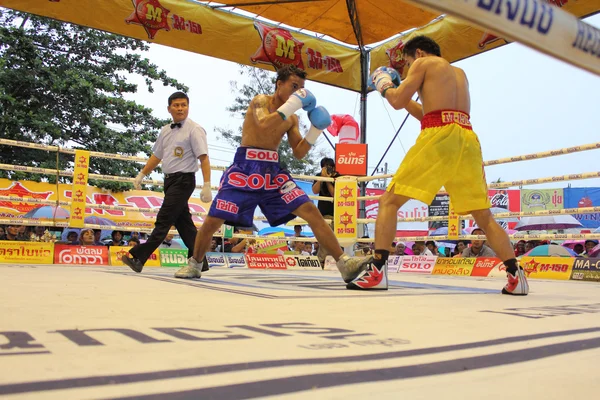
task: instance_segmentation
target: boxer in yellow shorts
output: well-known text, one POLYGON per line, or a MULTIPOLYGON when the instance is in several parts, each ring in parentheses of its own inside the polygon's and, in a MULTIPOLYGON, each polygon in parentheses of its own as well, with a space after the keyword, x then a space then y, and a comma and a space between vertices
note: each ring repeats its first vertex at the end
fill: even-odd
POLYGON ((477 224, 486 234, 489 245, 503 261, 506 267, 508 282, 502 290, 503 294, 528 295, 528 284, 522 269, 518 264, 507 234, 495 221, 491 213, 480 145, 477 135, 473 132, 469 118, 470 106, 469 84, 465 73, 462 69, 454 67, 441 57, 440 46, 427 36, 415 36, 404 45, 403 54, 408 70, 406 78, 400 85, 400 77, 396 70, 386 67, 377 68, 370 77, 370 86, 379 92, 395 109, 404 108, 414 117, 421 121, 422 130, 415 144, 407 154, 386 192, 381 196, 375 230, 375 255, 365 262, 369 264, 363 273, 347 285, 348 288, 362 290, 387 289, 387 261, 390 245, 394 239, 398 209, 410 199, 416 199, 429 204, 443 185, 449 194, 456 212, 463 215, 471 213, 477 224), (417 91, 423 104, 413 101, 412 97, 417 91))
POLYGON ((408 152, 389 186, 387 191, 430 204, 443 185, 450 195, 456 213, 463 215, 468 214, 472 211, 490 208, 491 204, 488 198, 488 192, 479 140, 473 131, 469 119, 469 115, 460 111, 447 110, 430 112, 422 117, 421 124, 422 130, 415 144, 408 152))

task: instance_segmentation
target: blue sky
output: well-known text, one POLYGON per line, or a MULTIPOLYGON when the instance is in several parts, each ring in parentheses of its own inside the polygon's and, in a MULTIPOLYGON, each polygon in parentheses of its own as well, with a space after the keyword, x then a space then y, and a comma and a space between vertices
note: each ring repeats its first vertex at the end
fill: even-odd
MULTIPOLYGON (((600 138, 597 116, 600 111, 600 79, 595 75, 515 43, 454 63, 465 70, 469 79, 472 99, 471 121, 480 138, 484 159, 488 160, 597 142, 600 138)), ((244 81, 237 64, 180 50, 152 44, 147 57, 174 77, 190 87, 190 118, 204 126, 208 133, 209 153, 213 165, 228 165, 233 157, 233 149, 217 137, 215 127, 237 128, 242 121, 234 118, 225 110, 235 97, 230 88, 230 80, 244 81)), ((486 172, 489 181, 500 179, 507 181, 597 171, 598 165, 599 149, 585 152, 544 159, 487 167, 486 172)), ((369 166, 374 168, 406 114, 403 110, 395 111, 375 92, 368 96, 367 142, 369 146, 369 166)), ((332 114, 351 114, 359 121, 358 94, 310 81, 305 85, 332 114)), ((394 172, 418 136, 420 127, 416 120, 411 117, 392 146, 385 160, 390 171, 394 172)), ((166 99, 174 90, 170 88, 158 87, 153 95, 146 92, 140 79, 140 92, 130 97, 140 103, 153 108, 156 116, 167 118, 166 99)), ((600 186, 600 179, 571 181, 573 187, 600 186)), ((567 187, 567 181, 549 184, 529 186, 533 188, 567 187)), ((324 139, 319 139, 318 146, 333 155, 333 151, 324 139)), ((600 14, 585 21, 600 28, 600 14)), ((212 181, 217 183, 221 172, 213 172, 212 181)))

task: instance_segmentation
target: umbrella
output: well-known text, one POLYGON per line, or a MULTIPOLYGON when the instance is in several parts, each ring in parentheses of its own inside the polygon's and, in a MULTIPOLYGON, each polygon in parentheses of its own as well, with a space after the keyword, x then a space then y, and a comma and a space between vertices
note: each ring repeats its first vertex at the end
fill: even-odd
POLYGON ((48 206, 41 206, 33 209, 23 215, 23 218, 33 218, 38 219, 42 218, 51 219, 55 218, 62 219, 68 218, 70 216, 70 212, 62 207, 48 206))
MULTIPOLYGON (((278 227, 268 227, 259 231, 258 234, 262 236, 272 234, 272 233, 283 232, 286 237, 295 237, 295 232, 293 231, 295 230, 278 227)), ((301 235, 303 237, 312 237, 315 236, 311 233, 306 232, 302 232, 301 235)))
POLYGON ((571 215, 553 215, 551 216, 529 217, 523 217, 514 229, 520 231, 543 230, 552 230, 573 228, 583 226, 580 222, 571 215))
POLYGON ((596 257, 600 256, 600 244, 598 244, 589 252, 588 257, 596 257))
POLYGON ((568 248, 558 245, 554 245, 541 245, 536 247, 525 254, 525 256, 548 256, 571 257, 577 257, 578 255, 572 250, 568 248))
POLYGON ((592 232, 594 233, 600 233, 600 227, 598 228, 597 229, 592 232))
POLYGON ((571 249, 574 249, 574 246, 578 244, 580 244, 583 246, 585 242, 585 240, 567 240, 561 244, 563 245, 561 246, 567 247, 571 249))
MULTIPOLYGON (((511 211, 509 210, 504 208, 498 207, 494 207, 490 208, 490 210, 493 215, 495 215, 501 213, 506 213, 511 211)), ((520 218, 514 217, 503 217, 495 220, 498 220, 496 221, 511 222, 518 222, 520 218)))

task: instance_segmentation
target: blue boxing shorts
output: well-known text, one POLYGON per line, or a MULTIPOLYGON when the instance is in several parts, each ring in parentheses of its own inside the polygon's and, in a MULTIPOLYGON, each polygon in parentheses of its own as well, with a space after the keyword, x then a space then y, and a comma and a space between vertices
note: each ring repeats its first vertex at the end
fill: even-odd
POLYGON ((239 147, 236 152, 233 164, 224 172, 218 192, 213 201, 208 216, 225 220, 225 224, 237 226, 252 226, 255 209, 258 205, 272 227, 286 223, 296 217, 291 213, 303 204, 311 201, 304 191, 298 187, 288 172, 280 166, 277 151, 246 147, 239 147))

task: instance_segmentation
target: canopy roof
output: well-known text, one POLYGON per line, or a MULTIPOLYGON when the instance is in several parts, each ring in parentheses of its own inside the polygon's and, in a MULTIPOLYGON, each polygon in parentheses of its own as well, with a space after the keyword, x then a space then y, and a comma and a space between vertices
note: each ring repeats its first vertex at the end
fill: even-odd
MULTIPOLYGON (((284 64, 294 64, 308 70, 309 79, 360 92, 364 73, 361 69, 361 52, 370 51, 371 70, 380 65, 390 65, 402 73, 403 65, 401 50, 404 42, 418 34, 427 34, 439 43, 444 57, 451 62, 477 54, 507 43, 505 40, 456 18, 447 16, 397 0, 230 0, 224 3, 190 0, 111 0, 93 1, 71 0, 0 0, 0 6, 6 7, 115 33, 240 63, 272 70, 284 64)), ((546 0, 581 18, 600 11, 600 0, 546 0)))

